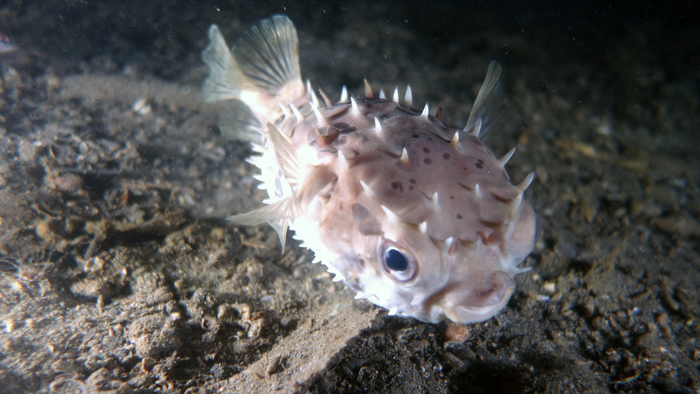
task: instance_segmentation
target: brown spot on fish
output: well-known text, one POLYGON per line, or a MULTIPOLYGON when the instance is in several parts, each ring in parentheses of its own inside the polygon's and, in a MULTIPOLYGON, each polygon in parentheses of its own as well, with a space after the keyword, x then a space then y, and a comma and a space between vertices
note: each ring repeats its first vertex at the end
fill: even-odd
POLYGON ((368 219, 371 215, 371 214, 368 209, 364 206, 358 203, 356 203, 352 205, 353 218, 357 223, 361 223, 368 219))
POLYGON ((501 239, 502 239, 501 235, 497 232, 492 233, 487 236, 482 232, 478 232, 482 239, 482 242, 486 245, 497 245, 501 243, 501 239))
POLYGON ((400 189, 402 193, 404 191, 403 188, 402 183, 397 181, 393 182, 391 184, 392 189, 396 190, 400 189))
POLYGON ((358 203, 354 203, 352 207, 354 221, 359 224, 359 230, 362 235, 381 235, 382 233, 381 225, 376 218, 372 216, 370 211, 364 206, 358 203))
POLYGON ((339 135, 341 131, 337 128, 332 126, 329 126, 325 134, 326 138, 324 138, 328 141, 332 141, 336 139, 339 135))
POLYGON ((424 158, 424 163, 427 164, 431 164, 432 160, 431 162, 431 159, 427 158, 425 160, 424 158))
POLYGON ((452 157, 451 156, 449 153, 444 153, 443 155, 443 159, 448 160, 452 157))
POLYGON ((351 126, 348 124, 344 122, 337 122, 332 126, 336 129, 341 133, 349 133, 353 132, 357 130, 357 127, 353 126, 351 126))
POLYGON ((344 136, 342 136, 340 137, 334 141, 333 146, 337 148, 344 146, 347 142, 347 138, 344 136))
POLYGON ((362 235, 382 235, 383 233, 381 226, 377 219, 375 217, 371 217, 371 218, 361 225, 359 230, 362 235))

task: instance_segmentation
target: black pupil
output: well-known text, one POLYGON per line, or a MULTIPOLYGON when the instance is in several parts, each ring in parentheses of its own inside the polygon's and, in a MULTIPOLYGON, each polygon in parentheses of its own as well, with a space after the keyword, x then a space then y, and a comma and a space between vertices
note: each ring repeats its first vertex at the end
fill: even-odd
POLYGON ((408 267, 408 262, 406 258, 402 253, 395 249, 391 249, 386 252, 385 259, 387 267, 395 271, 405 271, 408 267))

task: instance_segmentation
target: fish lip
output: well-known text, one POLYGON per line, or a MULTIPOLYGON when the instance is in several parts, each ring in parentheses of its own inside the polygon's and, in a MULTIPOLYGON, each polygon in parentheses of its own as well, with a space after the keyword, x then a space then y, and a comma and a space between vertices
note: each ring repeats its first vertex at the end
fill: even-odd
POLYGON ((495 271, 485 282, 489 287, 485 288, 480 292, 467 282, 455 282, 448 284, 432 295, 423 297, 419 299, 415 298, 410 305, 414 307, 422 307, 427 312, 432 309, 440 311, 443 316, 454 322, 465 324, 485 321, 492 317, 505 307, 515 291, 516 285, 512 276, 503 271, 495 271))
POLYGON ((515 284, 507 289, 502 298, 496 304, 481 306, 456 305, 452 308, 445 308, 445 316, 451 321, 462 324, 476 323, 485 321, 491 318, 506 306, 515 290, 515 284))

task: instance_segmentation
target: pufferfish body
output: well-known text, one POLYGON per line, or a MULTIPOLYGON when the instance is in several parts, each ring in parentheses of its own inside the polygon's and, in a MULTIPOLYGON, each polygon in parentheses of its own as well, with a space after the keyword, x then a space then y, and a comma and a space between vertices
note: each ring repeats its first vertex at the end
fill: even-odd
POLYGON ((253 25, 230 50, 215 24, 209 30, 210 43, 202 56, 211 71, 202 89, 207 102, 238 99, 251 111, 229 111, 221 117, 221 130, 258 140, 250 161, 262 171, 257 178, 270 197, 262 208, 227 218, 238 225, 270 224, 278 232, 283 249, 288 227, 305 246, 315 252, 315 262, 322 262, 335 277, 357 293, 356 298, 369 300, 395 314, 435 323, 446 319, 463 324, 488 320, 505 306, 515 289, 514 275, 527 270, 517 266, 532 252, 538 234, 536 213, 522 196, 534 177, 532 173, 515 186, 503 167, 515 150, 498 160, 478 137, 493 121, 497 82, 502 68, 492 61, 465 129, 450 128, 442 120, 442 107, 432 116, 427 105, 421 110, 413 107, 410 85, 401 102, 397 88, 390 99, 382 91, 376 97, 366 80, 364 96, 349 99, 345 87, 337 103, 319 90, 320 98, 301 79, 298 55, 298 39, 293 23, 285 16, 277 15, 253 25))

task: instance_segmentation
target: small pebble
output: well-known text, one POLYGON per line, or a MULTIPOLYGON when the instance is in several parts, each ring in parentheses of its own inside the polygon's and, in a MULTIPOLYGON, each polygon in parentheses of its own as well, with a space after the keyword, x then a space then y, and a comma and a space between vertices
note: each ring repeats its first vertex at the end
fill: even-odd
POLYGON ((449 322, 446 329, 445 334, 445 341, 449 341, 461 343, 465 342, 469 337, 470 332, 468 327, 465 325, 449 322))

